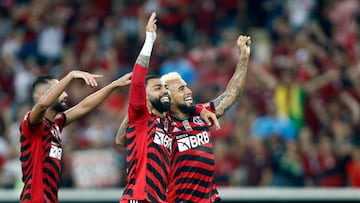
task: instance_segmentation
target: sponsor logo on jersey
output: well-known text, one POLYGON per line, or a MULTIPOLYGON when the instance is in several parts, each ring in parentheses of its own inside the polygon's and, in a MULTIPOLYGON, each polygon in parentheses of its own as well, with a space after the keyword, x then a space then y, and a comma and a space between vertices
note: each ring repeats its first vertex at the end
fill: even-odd
MULTIPOLYGON (((206 144, 210 142, 210 138, 209 137, 208 132, 204 131, 195 135, 190 135, 186 137, 181 138, 177 140, 179 152, 182 152, 191 149, 193 149, 199 146, 206 144)), ((186 135, 185 133, 184 135, 186 135)), ((177 137, 178 139, 178 136, 177 137)))
POLYGON ((172 137, 171 139, 169 136, 164 133, 160 132, 155 132, 154 140, 153 142, 159 145, 161 145, 165 147, 170 154, 171 152, 172 137))
POLYGON ((61 147, 56 145, 53 143, 52 143, 49 154, 49 157, 55 158, 59 160, 61 160, 62 154, 62 149, 61 147))

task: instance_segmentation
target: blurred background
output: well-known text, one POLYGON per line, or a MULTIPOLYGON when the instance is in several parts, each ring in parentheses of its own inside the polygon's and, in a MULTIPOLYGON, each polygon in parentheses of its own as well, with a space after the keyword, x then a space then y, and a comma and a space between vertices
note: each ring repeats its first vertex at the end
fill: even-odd
MULTIPOLYGON (((229 110, 220 120, 222 127, 220 131, 213 131, 213 140, 216 157, 216 184, 223 187, 360 187, 360 84, 359 1, 354 0, 105 0, 0 0, 0 188, 21 188, 21 168, 19 158, 19 123, 31 106, 31 84, 38 74, 53 74, 60 78, 71 70, 75 69, 104 74, 100 81, 101 87, 131 70, 144 40, 144 27, 150 12, 157 11, 158 36, 151 56, 151 72, 161 74, 177 70, 189 84, 197 102, 205 102, 215 98, 224 90, 236 66, 238 54, 236 40, 239 34, 251 35, 252 42, 246 89, 240 101, 229 110)), ((127 110, 128 98, 128 87, 115 91, 99 108, 65 129, 62 135, 64 150, 62 159, 64 163, 61 184, 61 188, 121 188, 125 182, 125 150, 114 143, 115 133, 127 110)), ((74 81, 67 90, 69 96, 68 105, 72 106, 94 91, 79 81, 74 81)))

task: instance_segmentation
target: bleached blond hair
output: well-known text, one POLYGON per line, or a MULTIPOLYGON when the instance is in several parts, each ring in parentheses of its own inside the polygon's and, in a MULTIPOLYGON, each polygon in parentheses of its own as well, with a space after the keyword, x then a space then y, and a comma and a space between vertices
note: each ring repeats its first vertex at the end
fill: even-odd
POLYGON ((174 80, 178 79, 183 80, 180 74, 176 72, 172 72, 165 74, 160 78, 161 80, 162 81, 166 83, 172 80, 174 80))

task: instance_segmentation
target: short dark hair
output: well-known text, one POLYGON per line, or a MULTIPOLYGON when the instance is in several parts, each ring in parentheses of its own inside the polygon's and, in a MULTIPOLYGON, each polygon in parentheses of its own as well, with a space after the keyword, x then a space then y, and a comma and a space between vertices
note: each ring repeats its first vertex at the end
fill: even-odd
POLYGON ((36 87, 41 84, 48 84, 50 80, 58 79, 53 75, 46 74, 48 75, 41 75, 36 78, 32 85, 32 93, 34 93, 36 87))
POLYGON ((160 76, 159 75, 151 74, 149 75, 147 75, 145 79, 145 84, 147 85, 149 80, 154 79, 160 79, 160 76))

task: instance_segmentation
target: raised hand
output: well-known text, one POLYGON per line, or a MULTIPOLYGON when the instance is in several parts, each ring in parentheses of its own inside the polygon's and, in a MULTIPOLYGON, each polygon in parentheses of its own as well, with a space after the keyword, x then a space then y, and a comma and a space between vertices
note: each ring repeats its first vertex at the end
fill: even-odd
POLYGON ((71 76, 76 79, 83 79, 88 86, 94 87, 98 86, 96 79, 102 77, 102 75, 97 74, 93 74, 83 71, 75 70, 70 72, 71 76))
POLYGON ((119 87, 121 86, 125 86, 130 84, 131 82, 132 72, 128 73, 117 79, 118 80, 113 81, 114 84, 119 87))
POLYGON ((248 36, 240 35, 237 40, 237 44, 239 48, 241 58, 242 57, 249 57, 250 53, 250 48, 251 40, 250 36, 248 36))
POLYGON ((150 38, 151 36, 151 40, 155 41, 156 37, 156 32, 157 28, 156 21, 157 23, 156 14, 154 11, 149 18, 146 26, 146 32, 150 32, 151 33, 150 38))
POLYGON ((150 16, 147 23, 146 27, 146 36, 144 44, 136 61, 136 64, 138 64, 146 68, 148 68, 153 45, 156 39, 156 32, 157 28, 156 23, 157 21, 155 12, 153 12, 150 16))
POLYGON ((156 13, 154 12, 153 11, 150 17, 149 16, 148 22, 146 26, 146 31, 152 32, 156 32, 157 28, 156 24, 157 20, 156 17, 156 13))

